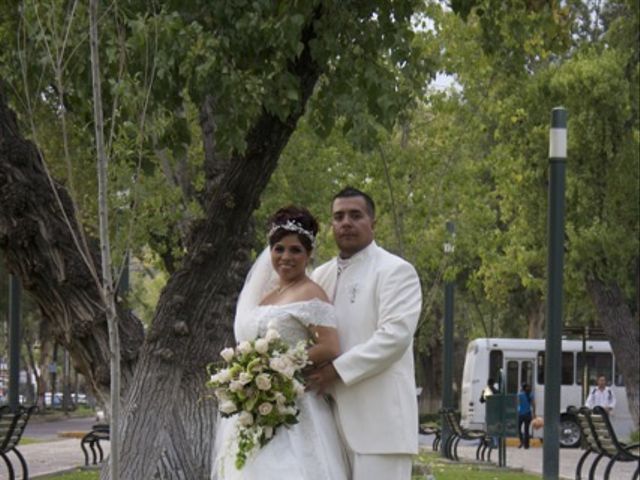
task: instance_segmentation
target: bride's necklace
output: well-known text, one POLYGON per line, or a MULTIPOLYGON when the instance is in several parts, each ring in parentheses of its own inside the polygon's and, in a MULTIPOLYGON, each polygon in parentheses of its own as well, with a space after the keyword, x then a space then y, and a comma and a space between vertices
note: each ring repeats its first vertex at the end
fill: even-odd
POLYGON ((279 295, 283 294, 284 292, 293 286, 299 283, 303 280, 304 277, 289 283, 283 286, 278 287, 276 290, 276 294, 279 295))

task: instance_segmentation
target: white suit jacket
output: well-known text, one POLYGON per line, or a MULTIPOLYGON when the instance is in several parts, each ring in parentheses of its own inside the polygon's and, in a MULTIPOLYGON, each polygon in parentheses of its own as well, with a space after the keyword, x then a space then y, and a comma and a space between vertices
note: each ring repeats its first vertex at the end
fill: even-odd
POLYGON ((338 331, 342 353, 333 363, 342 381, 337 382, 334 393, 339 421, 347 444, 355 452, 365 454, 418 453, 418 418, 412 343, 421 308, 421 290, 418 275, 411 264, 379 247, 373 242, 369 246, 354 255, 338 279, 336 258, 314 270, 313 277, 325 290, 334 303, 338 318, 338 331))

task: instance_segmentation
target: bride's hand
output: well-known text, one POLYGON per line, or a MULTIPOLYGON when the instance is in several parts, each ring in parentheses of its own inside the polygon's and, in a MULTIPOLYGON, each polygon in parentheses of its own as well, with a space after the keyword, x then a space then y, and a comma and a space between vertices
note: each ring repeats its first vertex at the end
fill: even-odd
POLYGON ((310 377, 321 368, 332 362, 328 360, 323 362, 318 363, 310 362, 307 366, 302 369, 302 373, 307 384, 310 380, 310 377))
POLYGON ((306 389, 316 391, 318 395, 323 395, 328 392, 331 387, 339 378, 339 376, 332 363, 333 362, 325 362, 325 363, 315 368, 306 374, 305 373, 306 383, 306 389))

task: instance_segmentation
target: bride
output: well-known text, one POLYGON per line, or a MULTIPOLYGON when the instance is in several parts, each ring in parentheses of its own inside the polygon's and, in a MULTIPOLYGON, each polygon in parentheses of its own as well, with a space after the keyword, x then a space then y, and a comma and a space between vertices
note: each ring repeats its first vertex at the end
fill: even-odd
MULTIPOLYGON (((312 338, 315 343, 308 350, 309 360, 317 365, 335 358, 339 353, 335 313, 324 290, 306 275, 306 268, 312 252, 318 228, 317 222, 306 209, 290 206, 278 210, 271 218, 271 227, 268 233, 269 247, 259 256, 247 277, 238 302, 234 326, 236 341, 252 340, 266 333, 267 327, 276 329, 287 343, 294 347, 300 340, 312 338)), ((299 423, 288 428, 280 427, 270 442, 250 456, 242 469, 238 470, 234 463, 235 455, 234 444, 237 416, 218 419, 215 443, 215 457, 212 480, 345 480, 349 477, 346 456, 330 407, 326 400, 313 392, 308 392, 298 399, 299 423)))

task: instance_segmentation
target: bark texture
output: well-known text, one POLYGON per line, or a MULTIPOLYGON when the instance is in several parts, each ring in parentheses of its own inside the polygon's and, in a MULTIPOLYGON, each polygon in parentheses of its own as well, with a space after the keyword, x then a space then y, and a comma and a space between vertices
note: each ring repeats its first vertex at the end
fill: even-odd
POLYGON ((207 377, 206 366, 217 359, 221 347, 233 344, 232 320, 235 302, 246 270, 249 247, 253 239, 249 228, 251 215, 276 166, 279 157, 295 128, 320 74, 320 69, 311 57, 310 42, 315 36, 311 22, 303 32, 302 42, 305 47, 297 60, 289 65, 289 71, 299 80, 299 108, 284 121, 264 111, 246 136, 247 150, 241 154, 226 158, 219 156, 213 139, 215 103, 214 97, 206 97, 201 107, 200 121, 204 139, 206 184, 203 204, 206 217, 194 226, 187 246, 188 252, 182 264, 171 277, 161 295, 152 326, 142 350, 138 367, 125 404, 122 427, 123 435, 121 477, 127 479, 157 478, 194 479, 208 479, 210 475, 215 423, 215 406, 204 386, 207 377))
MULTIPOLYGON (((21 136, 14 113, 9 109, 3 86, 0 81, 0 245, 8 270, 19 277, 25 290, 32 295, 50 325, 49 329, 57 341, 71 352, 75 369, 83 374, 94 391, 104 403, 108 404, 109 376, 109 343, 104 306, 99 285, 87 264, 80 254, 74 238, 80 239, 81 231, 75 220, 74 205, 64 187, 54 180, 49 181, 43 162, 35 145, 21 136)), ((128 385, 133 376, 133 370, 143 338, 142 324, 126 309, 119 307, 118 312, 123 339, 122 348, 122 385, 128 385)), ((100 270, 98 246, 93 243, 86 258, 95 272, 100 270)))
POLYGON ((528 333, 526 338, 533 339, 537 339, 544 338, 545 320, 545 302, 540 301, 529 306, 527 313, 528 333))
POLYGON ((637 312, 632 312, 619 286, 615 283, 606 283, 597 278, 592 278, 587 281, 588 291, 596 307, 600 319, 600 323, 611 344, 616 360, 616 364, 623 375, 626 388, 629 409, 636 429, 638 428, 640 415, 640 371, 638 367, 640 363, 640 325, 637 312))

